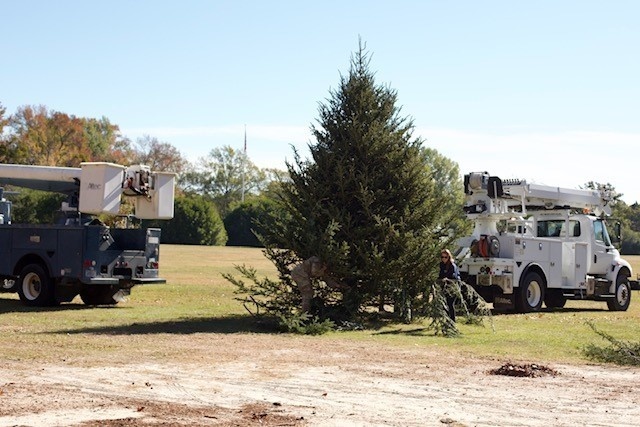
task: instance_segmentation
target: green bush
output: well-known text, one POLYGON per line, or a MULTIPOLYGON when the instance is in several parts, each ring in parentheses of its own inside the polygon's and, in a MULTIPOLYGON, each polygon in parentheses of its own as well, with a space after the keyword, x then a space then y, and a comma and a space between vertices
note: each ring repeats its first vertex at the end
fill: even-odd
POLYGON ((224 224, 228 237, 227 246, 264 247, 257 236, 263 234, 264 228, 269 226, 275 213, 277 208, 275 202, 265 197, 259 197, 241 204, 231 211, 224 219, 224 224))
POLYGON ((173 219, 165 221, 152 221, 144 225, 162 228, 162 242, 171 244, 216 245, 226 245, 227 235, 223 223, 213 202, 200 195, 176 196, 173 219))
POLYGON ((61 202, 66 200, 66 196, 61 194, 25 189, 19 189, 18 194, 5 196, 12 201, 12 222, 15 224, 46 224, 55 222, 55 214, 60 210, 61 202))
POLYGON ((632 230, 625 230, 624 236, 622 242, 621 249, 621 253, 625 255, 635 254, 640 254, 640 232, 632 230))

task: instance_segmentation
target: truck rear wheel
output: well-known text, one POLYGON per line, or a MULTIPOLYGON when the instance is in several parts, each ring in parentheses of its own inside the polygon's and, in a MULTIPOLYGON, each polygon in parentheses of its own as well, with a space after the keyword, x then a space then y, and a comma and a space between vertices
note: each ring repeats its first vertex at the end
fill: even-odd
POLYGON ((619 275, 616 281, 615 294, 614 298, 607 300, 607 305, 610 311, 626 311, 630 305, 631 293, 630 285, 627 277, 623 275, 619 275))
POLYGON ((88 285, 80 292, 80 296, 83 302, 87 305, 115 305, 119 302, 113 298, 117 291, 111 286, 88 285))
POLYGON ((534 312, 540 311, 544 299, 545 289, 544 281, 538 273, 534 271, 530 271, 526 275, 520 286, 516 291, 516 310, 521 313, 534 312))
POLYGON ((55 304, 54 289, 53 282, 43 267, 38 264, 29 264, 22 269, 19 275, 18 284, 18 291, 20 299, 25 305, 32 306, 50 306, 55 304))

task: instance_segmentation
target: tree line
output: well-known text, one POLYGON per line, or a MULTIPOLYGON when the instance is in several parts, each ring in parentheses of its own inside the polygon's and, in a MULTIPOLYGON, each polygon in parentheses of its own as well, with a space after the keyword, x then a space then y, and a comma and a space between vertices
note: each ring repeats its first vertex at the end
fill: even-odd
MULTIPOLYGON (((257 167, 244 152, 227 145, 212 149, 208 155, 190 163, 173 144, 147 135, 132 141, 121 133, 118 125, 111 123, 108 118, 84 118, 48 109, 43 105, 19 107, 15 113, 9 115, 0 101, 0 163, 77 167, 84 161, 101 161, 122 164, 145 164, 156 170, 179 173, 175 207, 175 218, 170 221, 155 221, 148 225, 163 227, 163 242, 180 244, 250 246, 263 246, 258 238, 261 228, 276 211, 276 195, 282 183, 289 179, 289 171, 257 167)), ((12 196, 14 204, 14 221, 24 223, 49 222, 63 196, 21 189, 18 194, 12 196)), ((623 224, 623 238, 620 250, 624 254, 640 254, 640 205, 636 202, 628 206, 617 194, 612 216, 623 224)), ((425 147, 424 154, 434 169, 439 168, 449 172, 453 170, 454 162, 425 147)), ((451 176, 446 185, 453 187, 460 184, 451 176)), ((587 182, 586 188, 595 188, 599 183, 587 182)), ((453 195, 455 188, 449 188, 453 195)), ((453 204, 449 209, 458 208, 453 204)))

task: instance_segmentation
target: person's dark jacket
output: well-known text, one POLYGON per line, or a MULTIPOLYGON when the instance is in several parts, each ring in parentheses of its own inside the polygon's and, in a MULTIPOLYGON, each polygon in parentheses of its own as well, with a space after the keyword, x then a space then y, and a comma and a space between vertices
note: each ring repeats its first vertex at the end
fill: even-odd
POLYGON ((460 280, 460 275, 459 270, 456 264, 452 261, 445 263, 441 262, 440 265, 439 279, 443 279, 460 280))

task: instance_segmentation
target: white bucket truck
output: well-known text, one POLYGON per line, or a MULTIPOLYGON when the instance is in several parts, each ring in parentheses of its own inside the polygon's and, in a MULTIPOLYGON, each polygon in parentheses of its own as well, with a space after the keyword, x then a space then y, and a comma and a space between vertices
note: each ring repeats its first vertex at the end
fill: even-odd
MULTIPOLYGON (((613 245, 604 217, 610 214, 611 197, 607 190, 575 190, 530 183, 520 180, 502 180, 485 172, 475 172, 464 176, 465 202, 464 210, 475 225, 472 235, 458 241, 460 248, 457 253, 462 279, 471 286, 498 311, 536 312, 540 310, 543 303, 550 308, 562 308, 568 299, 604 301, 612 311, 625 311, 629 307, 631 296, 630 279, 633 270, 613 245)), ((619 226, 615 227, 614 239, 619 239, 619 226)))

